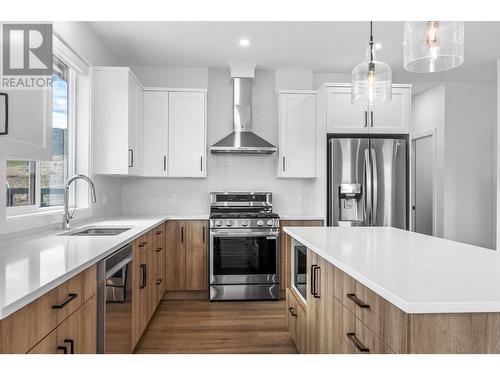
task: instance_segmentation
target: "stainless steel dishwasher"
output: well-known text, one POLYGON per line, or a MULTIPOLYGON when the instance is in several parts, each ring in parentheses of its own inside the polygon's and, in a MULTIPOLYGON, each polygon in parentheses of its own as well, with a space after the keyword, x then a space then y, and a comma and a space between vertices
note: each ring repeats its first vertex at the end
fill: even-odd
POLYGON ((98 316, 97 353, 130 353, 132 342, 132 299, 131 276, 131 263, 133 259, 132 245, 127 245, 106 258, 99 262, 97 267, 98 285, 98 316))

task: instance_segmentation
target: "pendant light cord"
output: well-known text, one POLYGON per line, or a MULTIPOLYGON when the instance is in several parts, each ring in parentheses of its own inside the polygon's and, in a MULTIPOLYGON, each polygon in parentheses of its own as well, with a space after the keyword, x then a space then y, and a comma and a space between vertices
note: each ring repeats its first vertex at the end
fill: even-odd
POLYGON ((370 47, 370 61, 374 62, 373 61, 373 57, 374 59, 373 52, 373 44, 374 46, 373 37, 373 21, 370 21, 370 43, 369 41, 370 47))

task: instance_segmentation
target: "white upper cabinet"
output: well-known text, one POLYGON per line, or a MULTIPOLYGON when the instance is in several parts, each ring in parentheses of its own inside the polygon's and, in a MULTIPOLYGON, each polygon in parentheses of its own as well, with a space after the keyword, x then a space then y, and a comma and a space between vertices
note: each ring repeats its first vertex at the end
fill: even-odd
POLYGON ((144 158, 143 175, 151 177, 206 177, 206 91, 202 90, 184 91, 154 91, 145 91, 144 98, 144 158))
POLYGON ((303 178, 312 178, 316 177, 316 143, 315 92, 298 92, 300 91, 288 92, 282 91, 279 95, 279 160, 278 177, 303 178))
POLYGON ((142 145, 143 131, 142 127, 143 111, 143 104, 142 87, 129 68, 119 67, 93 67, 92 72, 91 90, 92 110, 93 156, 93 171, 98 174, 139 175, 142 173, 142 145))
POLYGON ((206 177, 206 111, 205 94, 202 92, 169 92, 168 129, 168 173, 170 177, 206 177))
POLYGON ((146 91, 144 94, 144 136, 143 159, 143 176, 152 177, 167 177, 167 161, 168 139, 168 104, 169 92, 146 91))
POLYGON ((51 160, 52 114, 52 89, 38 90, 26 90, 14 89, 12 90, 2 90, 2 95, 0 95, 0 157, 6 159, 51 160))
POLYGON ((402 134, 409 133, 410 125, 411 95, 411 85, 393 85, 392 101, 386 104, 382 103, 377 103, 371 108, 355 105, 351 103, 351 89, 349 84, 326 85, 326 109, 327 133, 343 133, 364 134, 369 133, 392 134, 402 134))

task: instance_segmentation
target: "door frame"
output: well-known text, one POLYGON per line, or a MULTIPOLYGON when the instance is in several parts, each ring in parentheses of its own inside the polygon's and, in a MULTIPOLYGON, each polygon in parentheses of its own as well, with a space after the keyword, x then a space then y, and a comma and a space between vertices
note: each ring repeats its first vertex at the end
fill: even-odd
POLYGON ((432 158, 434 169, 433 167, 432 186, 433 190, 432 195, 433 202, 432 203, 432 236, 436 236, 437 230, 437 193, 436 189, 437 185, 436 171, 437 159, 437 143, 436 139, 437 135, 437 129, 433 128, 425 131, 410 134, 410 208, 410 215, 411 219, 410 230, 415 233, 415 212, 412 208, 415 204, 415 190, 414 186, 415 180, 415 150, 413 146, 413 141, 431 136, 433 153, 432 158))

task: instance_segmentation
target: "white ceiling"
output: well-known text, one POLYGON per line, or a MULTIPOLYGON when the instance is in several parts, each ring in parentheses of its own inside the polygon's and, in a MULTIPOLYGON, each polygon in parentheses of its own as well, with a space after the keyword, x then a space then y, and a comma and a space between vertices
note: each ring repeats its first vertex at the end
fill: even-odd
MULTIPOLYGON (((368 36, 369 22, 89 22, 90 26, 111 50, 121 65, 227 67, 229 62, 236 61, 256 62, 259 68, 285 68, 308 69, 318 72, 348 73, 364 58, 368 36), (249 38, 251 45, 242 49, 237 42, 242 38, 249 38)), ((374 22, 374 38, 383 45, 378 52, 378 59, 387 62, 393 68, 394 82, 429 82, 439 80, 492 80, 496 78, 496 58, 500 56, 500 22, 465 22, 465 62, 461 67, 443 73, 425 74, 409 74, 402 69, 402 50, 403 22, 374 22)))

